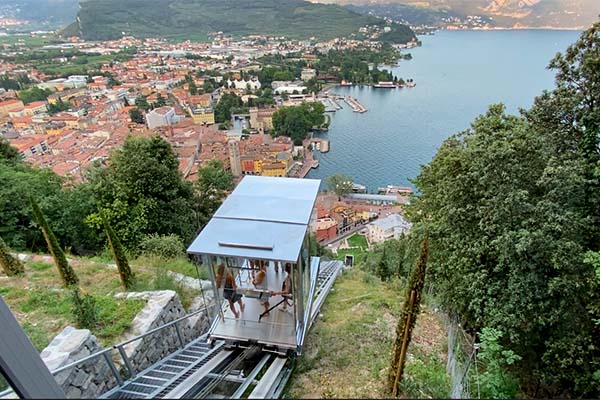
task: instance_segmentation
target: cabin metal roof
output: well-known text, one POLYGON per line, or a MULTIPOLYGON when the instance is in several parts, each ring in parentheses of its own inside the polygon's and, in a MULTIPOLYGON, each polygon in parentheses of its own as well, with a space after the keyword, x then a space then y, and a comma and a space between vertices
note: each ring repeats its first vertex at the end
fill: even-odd
POLYGON ((188 249, 188 253, 277 260, 287 262, 297 261, 319 188, 320 180, 250 176, 246 176, 216 212, 212 218, 188 249))

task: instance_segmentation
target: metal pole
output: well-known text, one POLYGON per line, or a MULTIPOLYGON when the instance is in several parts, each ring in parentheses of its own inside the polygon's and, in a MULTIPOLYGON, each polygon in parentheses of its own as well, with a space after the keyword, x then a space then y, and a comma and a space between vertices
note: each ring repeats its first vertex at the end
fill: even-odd
POLYGON ((66 398, 65 394, 55 380, 8 307, 0 295, 0 350, 0 374, 4 376, 8 383, 20 398, 66 398))
POLYGON ((174 324, 176 331, 176 333, 181 347, 182 349, 185 345, 180 329, 178 323, 176 323, 174 324))
POLYGON ((128 370, 130 378, 134 378, 136 375, 135 369, 133 367, 125 351, 121 345, 118 345, 117 348, 125 364, 127 370, 128 370))
POLYGON ((107 352, 102 354, 108 364, 120 387, 121 386, 122 386, 124 382, 113 361, 109 356, 107 352))
POLYGON ((396 367, 397 369, 393 389, 393 394, 395 398, 397 396, 398 388, 398 384, 403 371, 404 364, 404 360, 406 355, 406 351, 408 346, 408 338, 409 328, 411 323, 412 317, 412 310, 414 302, 415 292, 416 291, 412 290, 410 296, 410 298, 407 312, 408 312, 407 320, 404 331, 402 344, 400 356, 396 367))

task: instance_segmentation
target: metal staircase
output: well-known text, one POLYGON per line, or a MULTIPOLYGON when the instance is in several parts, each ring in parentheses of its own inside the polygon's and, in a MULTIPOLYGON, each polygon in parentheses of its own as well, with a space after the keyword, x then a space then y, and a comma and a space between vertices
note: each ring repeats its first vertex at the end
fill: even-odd
POLYGON ((327 295, 331 289, 337 277, 343 269, 344 265, 342 261, 333 260, 335 261, 322 261, 320 264, 315 293, 315 298, 313 302, 310 319, 311 323, 314 321, 327 295))
POLYGON ((124 384, 104 394, 102 398, 120 399, 151 398, 160 398, 184 381, 196 371, 206 364, 218 354, 222 349, 224 342, 218 342, 211 348, 207 342, 207 336, 205 335, 188 344, 188 345, 154 364, 134 377, 124 382, 124 384))

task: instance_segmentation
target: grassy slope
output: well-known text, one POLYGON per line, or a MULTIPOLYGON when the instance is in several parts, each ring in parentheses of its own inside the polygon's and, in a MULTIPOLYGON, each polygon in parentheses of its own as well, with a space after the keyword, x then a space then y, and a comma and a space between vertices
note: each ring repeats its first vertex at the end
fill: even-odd
MULTIPOLYGON (((385 391, 387 371, 396 325, 405 291, 398 282, 386 284, 355 267, 339 278, 322 309, 322 315, 309 333, 303 354, 299 360, 287 390, 291 398, 379 398, 389 396, 385 391)), ((438 398, 448 397, 449 389, 445 370, 446 348, 445 333, 437 316, 428 308, 423 306, 409 349, 403 387, 404 396, 415 398, 431 397, 438 398)))
MULTIPOLYGON (((50 341, 57 334, 68 325, 74 325, 68 293, 63 289, 55 265, 42 262, 27 262, 26 273, 23 277, 6 277, 0 273, 0 293, 11 309, 36 348, 41 351, 50 341)), ((123 291, 117 271, 105 266, 104 262, 112 263, 112 260, 99 260, 80 259, 71 263, 80 279, 80 287, 86 292, 93 295, 96 299, 99 311, 99 325, 91 331, 97 336, 103 345, 115 344, 130 326, 135 316, 145 305, 145 301, 137 300, 114 299, 113 294, 123 291)), ((132 267, 138 279, 136 291, 169 289, 178 291, 184 306, 188 306, 199 293, 176 284, 166 273, 167 270, 181 273, 196 278, 195 268, 185 260, 162 261, 158 259, 145 258, 133 262, 132 267)))
POLYGON ((313 4, 300 0, 154 0, 151 4, 144 0, 90 0, 81 3, 79 15, 83 37, 87 39, 117 38, 123 32, 137 36, 158 36, 179 38, 189 35, 201 37, 209 32, 221 31, 236 36, 251 34, 283 35, 292 38, 306 38, 314 36, 326 39, 356 33, 360 27, 369 24, 381 24, 383 21, 370 16, 362 15, 341 7, 333 5, 313 4))

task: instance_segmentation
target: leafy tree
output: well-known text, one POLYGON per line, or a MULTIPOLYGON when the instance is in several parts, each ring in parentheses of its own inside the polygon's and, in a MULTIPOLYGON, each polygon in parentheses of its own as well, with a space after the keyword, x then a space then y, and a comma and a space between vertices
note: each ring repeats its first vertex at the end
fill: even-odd
POLYGON ((215 86, 212 79, 208 80, 208 79, 204 81, 203 86, 203 92, 206 93, 211 93, 215 90, 215 86))
POLYGON ((9 141, 3 137, 0 137, 0 163, 3 163, 13 165, 17 164, 21 161, 21 157, 16 148, 12 147, 9 141))
POLYGON ((188 84, 188 89, 191 95, 195 95, 198 94, 198 90, 197 86, 194 81, 190 81, 188 84))
POLYGON ((198 179, 194 186, 199 199, 198 210, 199 226, 205 226, 221 204, 228 192, 234 188, 233 177, 229 172, 225 170, 222 162, 215 159, 209 161, 206 165, 198 170, 198 179))
POLYGON ((107 78, 107 87, 110 88, 114 87, 115 86, 121 85, 121 82, 113 77, 114 76, 110 75, 107 78))
POLYGON ((0 237, 0 265, 7 276, 13 276, 18 275, 24 273, 24 267, 22 262, 10 254, 10 250, 4 241, 0 237))
POLYGON ((135 106, 140 109, 146 111, 150 110, 150 106, 145 97, 141 96, 141 97, 136 98, 135 102, 135 106))
POLYGON ((353 184, 352 179, 342 174, 331 175, 327 180, 327 185, 329 190, 334 192, 337 195, 341 197, 351 193, 353 184))
POLYGON ((120 278, 123 285, 126 289, 130 289, 134 286, 135 280, 134 274, 132 272, 122 246, 117 236, 112 228, 103 212, 100 210, 99 212, 108 240, 109 245, 119 272, 120 278))
POLYGON ((306 83, 307 89, 309 93, 319 93, 322 87, 321 83, 315 78, 310 78, 306 83))
POLYGON ((9 78, 8 74, 2 74, 4 75, 0 75, 0 88, 4 88, 6 90, 17 90, 21 89, 19 82, 15 80, 9 78))
POLYGON ((56 114, 56 113, 69 110, 72 106, 69 102, 65 102, 61 99, 59 98, 54 104, 50 103, 47 106, 48 112, 51 114, 56 114))
MULTIPOLYGON (((197 219, 194 212, 195 200, 191 183, 184 181, 179 169, 179 162, 170 144, 156 135, 150 138, 138 137, 128 137, 122 147, 111 153, 107 167, 95 166, 90 170, 89 181, 93 192, 111 225, 122 242, 129 249, 133 251, 144 235, 153 233, 162 234, 176 234, 186 240, 190 240, 197 227, 197 219)), ((96 213, 88 218, 88 222, 99 226, 102 222, 96 213)))
POLYGON ((39 206, 32 196, 30 197, 30 201, 36 221, 42 231, 49 250, 54 259, 55 264, 61 276, 65 287, 69 287, 78 286, 79 280, 75 272, 69 264, 63 251, 56 237, 50 228, 39 206))
POLYGON ((481 394, 483 398, 515 398, 519 387, 517 379, 508 371, 508 367, 522 358, 512 351, 505 349, 498 341, 505 335, 499 330, 492 328, 483 328, 479 335, 480 343, 478 353, 478 360, 481 364, 482 371, 477 378, 481 389, 481 394))
POLYGON ((475 121, 471 130, 448 139, 428 166, 424 167, 416 182, 421 195, 414 204, 413 217, 429 227, 432 237, 432 274, 437 292, 447 308, 461 316, 469 329, 475 332, 490 326, 507 334, 499 343, 522 358, 510 367, 521 380, 524 392, 534 395, 538 390, 547 395, 562 393, 564 389, 578 393, 592 393, 593 375, 600 367, 600 355, 593 348, 594 317, 585 312, 596 296, 592 290, 593 269, 582 262, 587 237, 595 230, 595 225, 584 207, 589 184, 585 177, 585 162, 572 155, 563 160, 557 158, 548 137, 538 132, 523 118, 504 115, 504 107, 496 105, 475 121), (570 335, 573 326, 578 326, 578 335, 570 335), (570 349, 567 357, 563 349, 570 349))
POLYGON ((383 249, 378 265, 377 264, 376 274, 379 278, 385 281, 389 278, 388 261, 386 255, 386 247, 384 244, 383 249))
POLYGON ((315 126, 321 125, 324 121, 324 107, 322 103, 317 103, 307 102, 297 106, 283 107, 273 114, 273 125, 274 129, 272 133, 275 136, 290 136, 296 145, 301 145, 303 140, 307 137, 311 129, 315 126))
POLYGON ((140 124, 144 124, 145 122, 144 116, 140 110, 139 108, 134 108, 129 110, 129 113, 131 122, 137 123, 140 124))
POLYGON ((597 62, 600 57, 600 22, 582 34, 580 40, 551 62, 550 67, 557 71, 556 88, 539 96, 530 110, 521 117, 506 116, 502 106, 492 106, 487 114, 477 119, 470 130, 447 140, 431 163, 423 169, 416 183, 422 196, 415 203, 414 216, 432 230, 432 270, 436 289, 447 308, 461 315, 469 329, 475 332, 490 327, 504 333, 497 342, 521 358, 506 368, 519 379, 520 390, 531 396, 572 396, 595 397, 599 396, 600 349, 597 345, 599 310, 598 280, 594 266, 585 255, 598 252, 600 246, 599 223, 600 209, 598 132, 600 124, 600 75, 597 62))
POLYGON ((166 101, 162 96, 160 93, 157 96, 157 101, 156 99, 155 106, 158 107, 162 107, 166 105, 166 101))
POLYGON ((21 90, 18 95, 19 99, 23 101, 23 103, 27 104, 38 101, 46 101, 48 97, 52 92, 49 90, 36 87, 31 88, 26 90, 21 90))
POLYGON ((230 121, 232 113, 232 109, 242 107, 243 103, 240 97, 232 93, 224 93, 219 100, 214 110, 215 116, 215 120, 217 123, 230 121))
POLYGON ((419 314, 420 306, 424 284, 429 252, 429 243, 427 237, 422 241, 420 256, 416 266, 412 274, 406 300, 403 307, 403 312, 398 323, 396 330, 396 338, 394 343, 388 376, 388 389, 395 397, 398 392, 398 385, 402 377, 405 361, 406 352, 411 339, 416 320, 419 314))
POLYGON ((0 209, 0 231, 8 246, 14 249, 31 249, 38 250, 43 238, 40 230, 32 226, 33 216, 32 207, 23 207, 23 200, 33 195, 39 197, 45 209, 59 211, 52 206, 60 201, 62 184, 62 179, 55 174, 49 169, 42 170, 33 168, 23 162, 18 162, 12 165, 6 163, 0 160, 0 209))

